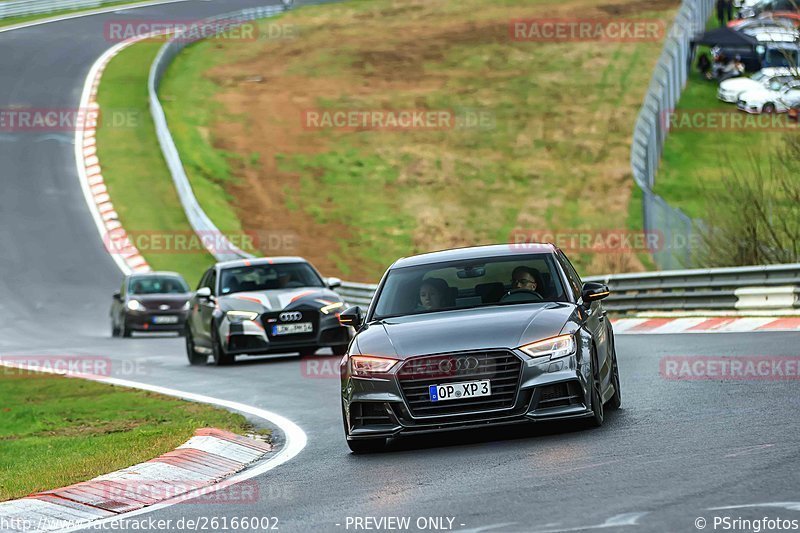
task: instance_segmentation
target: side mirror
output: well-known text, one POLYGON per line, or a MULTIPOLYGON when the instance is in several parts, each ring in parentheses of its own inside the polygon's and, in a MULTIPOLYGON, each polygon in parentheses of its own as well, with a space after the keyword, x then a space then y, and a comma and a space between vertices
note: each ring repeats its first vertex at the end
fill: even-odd
POLYGON ((339 314, 339 321, 341 325, 347 326, 351 326, 357 329, 362 325, 363 319, 362 312, 359 306, 355 306, 347 309, 343 312, 339 314))
POLYGON ((610 294, 610 290, 605 284, 593 282, 585 282, 582 288, 581 297, 584 303, 589 304, 592 302, 606 298, 610 294))
POLYGON ((201 299, 210 299, 212 295, 211 296, 211 291, 209 287, 202 287, 196 291, 196 296, 201 299))
POLYGON ((334 277, 328 277, 326 281, 329 288, 333 289, 339 287, 343 284, 342 283, 341 279, 334 277))
POLYGON ((120 301, 121 299, 121 293, 118 291, 113 294, 113 299, 120 301))

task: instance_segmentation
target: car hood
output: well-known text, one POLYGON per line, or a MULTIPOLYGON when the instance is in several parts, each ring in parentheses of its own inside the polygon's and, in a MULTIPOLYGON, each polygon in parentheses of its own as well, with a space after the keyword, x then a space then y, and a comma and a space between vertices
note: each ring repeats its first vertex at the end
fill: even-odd
POLYGON ((138 294, 140 295, 129 294, 128 299, 138 301, 147 309, 155 309, 159 310, 174 309, 181 309, 184 305, 191 297, 190 293, 182 294, 138 294), (163 309, 162 306, 168 306, 163 309))
POLYGON ((271 311, 279 311, 284 309, 317 308, 336 302, 342 301, 341 297, 329 289, 317 287, 306 287, 304 288, 296 288, 241 292, 220 296, 217 301, 222 311, 235 310, 262 312, 271 311))
POLYGON ((725 80, 719 85, 719 89, 725 91, 742 91, 756 89, 762 86, 760 82, 747 78, 734 78, 736 79, 725 80))
POLYGON ((499 348, 515 348, 530 342, 558 335, 576 309, 576 305, 564 303, 540 303, 536 304, 520 304, 473 309, 448 311, 386 319, 371 323, 357 335, 356 340, 360 353, 373 355, 406 358, 420 355, 499 348))
POLYGON ((770 90, 765 88, 757 88, 755 89, 749 90, 740 95, 740 99, 746 102, 754 102, 763 101, 778 96, 779 93, 770 90))

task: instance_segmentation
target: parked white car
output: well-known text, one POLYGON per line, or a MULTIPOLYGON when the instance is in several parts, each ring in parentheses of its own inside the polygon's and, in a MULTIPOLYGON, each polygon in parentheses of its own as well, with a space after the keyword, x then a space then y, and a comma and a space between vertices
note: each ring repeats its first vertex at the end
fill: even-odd
POLYGON ((800 103, 800 82, 793 82, 778 90, 772 90, 771 88, 765 87, 745 92, 739 98, 737 102, 737 107, 741 110, 752 114, 769 113, 783 113, 788 112, 789 108, 800 103))
POLYGON ((736 78, 726 80, 720 83, 717 94, 718 98, 724 102, 735 103, 738 101, 741 94, 748 91, 757 90, 765 87, 778 90, 783 86, 795 79, 800 79, 800 75, 796 71, 794 76, 792 69, 784 67, 769 67, 759 71, 749 78, 736 78))

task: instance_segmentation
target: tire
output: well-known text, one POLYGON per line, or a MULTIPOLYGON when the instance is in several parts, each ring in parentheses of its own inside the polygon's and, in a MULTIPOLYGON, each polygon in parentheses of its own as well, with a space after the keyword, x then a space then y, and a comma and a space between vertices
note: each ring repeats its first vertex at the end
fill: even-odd
POLYGON ((196 366, 199 365, 205 365, 208 359, 208 355, 198 353, 195 348, 194 339, 190 328, 188 326, 183 334, 185 337, 187 355, 190 365, 196 366))
POLYGON ((318 349, 318 347, 312 347, 308 348, 303 348, 299 349, 299 352, 301 357, 309 357, 314 356, 316 352, 318 349))
POLYGON ((775 108, 774 104, 770 103, 766 103, 762 108, 762 113, 769 114, 771 114, 775 112, 775 108))
POLYGON ((386 439, 382 438, 374 438, 370 439, 348 440, 347 443, 351 451, 356 454, 363 454, 374 453, 382 451, 385 449, 386 439))
POLYGON ((602 426, 604 419, 604 407, 602 399, 602 385, 595 347, 592 347, 591 363, 592 377, 591 409, 593 414, 589 420, 589 427, 596 428, 602 426))
POLYGON ((119 330, 120 328, 120 336, 124 338, 129 338, 133 335, 132 334, 131 330, 127 327, 126 321, 123 317, 119 330))
POLYGON ((216 326, 212 324, 212 348, 214 363, 217 366, 227 366, 233 364, 235 361, 235 356, 229 354, 225 352, 217 333, 216 326))
POLYGON ((347 353, 348 345, 349 347, 348 343, 343 345, 339 345, 335 346, 332 347, 333 354, 336 356, 343 356, 347 353))
POLYGON ((617 410, 622 406, 621 395, 621 390, 615 345, 612 354, 612 383, 615 390, 614 394, 607 403, 608 407, 612 410, 617 410))

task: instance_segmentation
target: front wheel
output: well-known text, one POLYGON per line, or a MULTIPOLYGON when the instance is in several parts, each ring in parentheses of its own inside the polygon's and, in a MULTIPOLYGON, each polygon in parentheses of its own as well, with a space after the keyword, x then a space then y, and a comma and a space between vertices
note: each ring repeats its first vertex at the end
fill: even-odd
POLYGON ((212 324, 212 343, 214 364, 217 366, 225 366, 233 364, 235 361, 235 356, 232 355, 225 352, 216 330, 216 326, 212 324))
POLYGON ((612 363, 612 382, 615 391, 613 396, 609 399, 608 403, 609 409, 616 410, 620 408, 622 404, 621 399, 621 390, 618 366, 617 361, 616 351, 614 347, 612 363))
POLYGON ((775 108, 774 104, 770 103, 768 103, 763 106, 762 111, 763 113, 767 114, 771 114, 775 112, 775 108))
POLYGON ((119 330, 120 328, 120 336, 124 338, 129 338, 133 335, 131 331, 128 327, 126 323, 126 319, 124 318, 123 317, 119 330))
POLYGON ((595 349, 593 347, 591 359, 592 380, 591 403, 592 415, 589 419, 589 425, 594 428, 602 426, 604 419, 604 407, 602 399, 602 384, 599 366, 595 349))
POLYGON ((316 347, 309 347, 307 348, 301 348, 299 351, 301 357, 309 357, 314 356, 316 352, 319 349, 316 347))
POLYGON ((206 364, 208 357, 204 354, 198 353, 196 349, 192 333, 189 327, 187 327, 184 333, 186 346, 187 355, 190 365, 194 366, 199 365, 206 364))
POLYGON ((348 348, 348 344, 344 344, 342 345, 332 346, 332 351, 335 356, 342 356, 346 354, 348 348))

